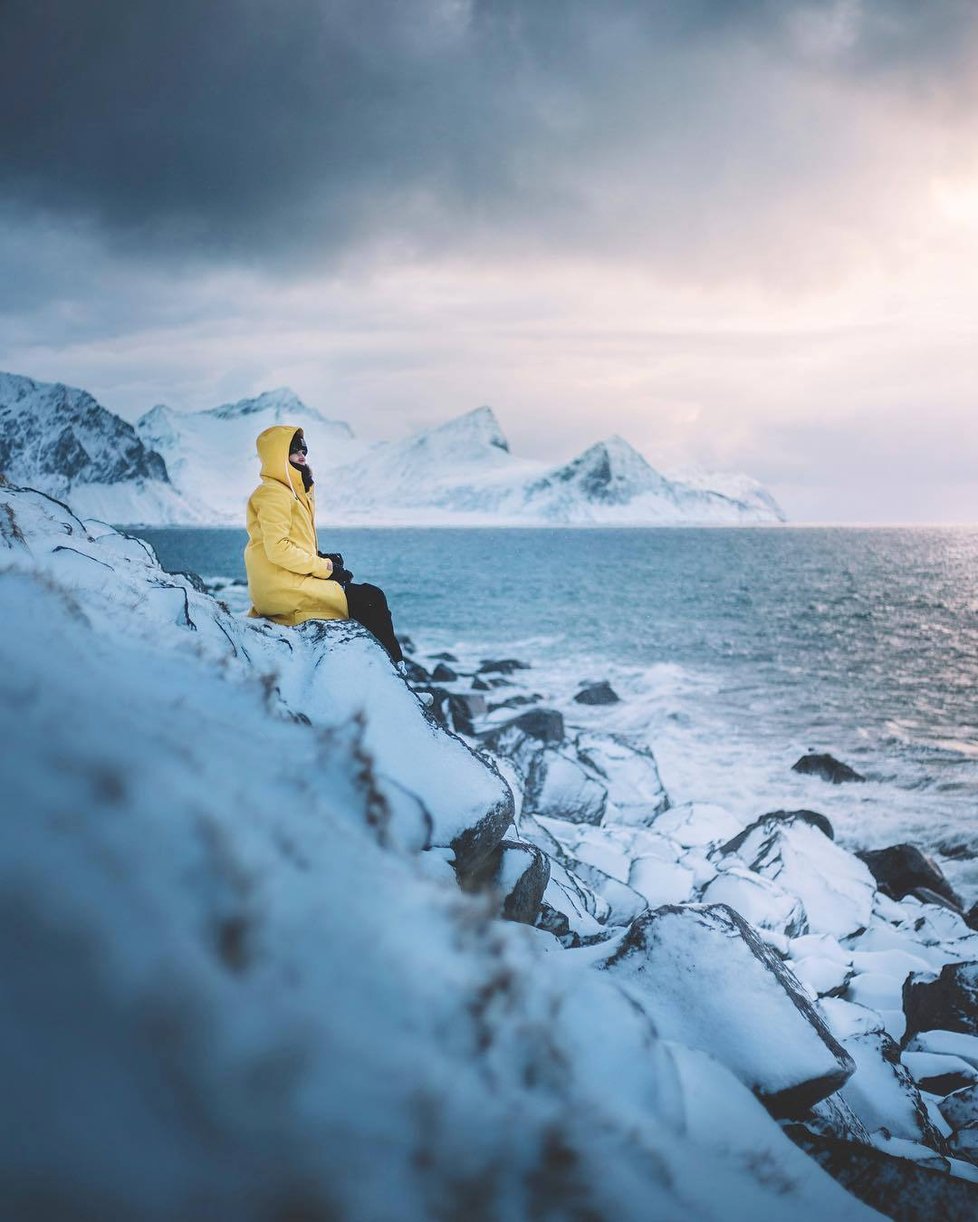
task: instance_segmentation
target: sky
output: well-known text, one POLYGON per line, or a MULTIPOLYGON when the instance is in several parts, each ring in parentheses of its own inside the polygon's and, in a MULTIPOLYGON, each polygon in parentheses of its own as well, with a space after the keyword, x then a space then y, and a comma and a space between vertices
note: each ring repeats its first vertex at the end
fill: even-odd
POLYGON ((659 469, 744 470, 768 485, 793 521, 978 522, 978 2, 974 0, 390 0, 100 0, 4 0, 0 31, 0 369, 83 387, 129 420, 159 402, 193 411, 283 385, 368 439, 398 437, 489 402, 517 454, 561 462, 603 436, 622 434, 659 469))

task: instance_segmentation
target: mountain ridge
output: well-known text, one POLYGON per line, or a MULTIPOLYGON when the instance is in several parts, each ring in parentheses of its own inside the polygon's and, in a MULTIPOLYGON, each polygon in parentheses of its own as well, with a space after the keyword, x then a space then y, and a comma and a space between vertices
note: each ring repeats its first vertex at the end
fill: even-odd
POLYGON ((287 386, 200 411, 182 412, 158 403, 131 425, 78 389, 4 373, 0 378, 0 469, 53 495, 83 497, 85 513, 114 522, 150 525, 239 525, 258 476, 255 436, 271 424, 288 423, 306 429, 320 512, 336 525, 640 525, 784 521, 784 514, 770 493, 748 475, 692 475, 687 482, 661 473, 627 440, 616 434, 596 442, 566 462, 548 463, 514 455, 493 407, 484 404, 401 439, 371 444, 357 437, 350 425, 305 403, 287 386), (80 440, 81 433, 98 441, 95 462, 80 440), (33 449, 44 461, 26 461, 33 449), (127 461, 113 468, 120 451, 127 461))

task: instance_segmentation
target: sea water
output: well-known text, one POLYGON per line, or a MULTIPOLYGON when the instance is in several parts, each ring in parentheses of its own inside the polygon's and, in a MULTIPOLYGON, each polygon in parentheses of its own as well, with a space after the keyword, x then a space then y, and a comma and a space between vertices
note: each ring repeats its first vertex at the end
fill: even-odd
MULTIPOLYGON (((399 629, 426 650, 447 650, 468 658, 515 656, 532 664, 532 685, 544 698, 565 697, 585 681, 609 679, 625 700, 605 713, 609 727, 644 737, 655 752, 672 800, 717 802, 748 818, 773 809, 815 808, 830 815, 841 841, 851 846, 877 846, 906 840, 932 851, 969 900, 978 890, 978 528, 679 528, 637 529, 320 529, 320 547, 343 554, 356 579, 383 586, 399 629), (836 786, 791 772, 791 763, 808 750, 829 751, 867 776, 867 783, 836 786)), ((166 567, 243 581, 242 530, 142 530, 166 567)))

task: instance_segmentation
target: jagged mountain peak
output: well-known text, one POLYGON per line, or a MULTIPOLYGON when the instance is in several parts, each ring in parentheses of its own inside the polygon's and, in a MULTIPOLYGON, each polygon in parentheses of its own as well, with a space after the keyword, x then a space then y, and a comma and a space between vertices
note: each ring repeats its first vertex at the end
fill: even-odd
POLYGON ((0 467, 9 477, 57 495, 65 495, 79 484, 116 484, 134 480, 147 480, 169 484, 168 472, 160 454, 143 443, 132 425, 104 407, 89 392, 60 383, 45 383, 23 375, 0 373, 0 467))
POLYGON ((222 419, 233 419, 268 411, 272 412, 277 422, 285 422, 285 418, 290 414, 303 414, 321 417, 321 413, 307 406, 290 387, 281 387, 259 393, 259 395, 220 405, 200 413, 222 419))
POLYGON ((476 448, 487 446, 509 453, 509 445, 493 409, 487 405, 482 405, 447 421, 417 434, 416 438, 451 439, 464 443, 476 448))
POLYGON ((572 488, 587 501, 609 504, 623 504, 644 493, 662 491, 667 482, 634 447, 617 434, 595 443, 567 463, 555 468, 533 483, 529 490, 532 495, 539 495, 560 487, 572 488))

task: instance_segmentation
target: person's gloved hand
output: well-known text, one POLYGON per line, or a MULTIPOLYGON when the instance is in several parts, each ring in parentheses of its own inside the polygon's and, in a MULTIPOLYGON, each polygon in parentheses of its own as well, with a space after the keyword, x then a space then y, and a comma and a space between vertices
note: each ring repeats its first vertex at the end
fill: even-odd
POLYGON ((318 552, 317 554, 320 558, 329 559, 333 562, 333 570, 330 579, 336 581, 344 587, 353 580, 353 574, 349 570, 345 569, 342 554, 338 553, 328 553, 318 552))

